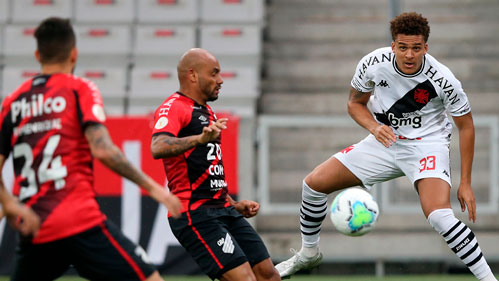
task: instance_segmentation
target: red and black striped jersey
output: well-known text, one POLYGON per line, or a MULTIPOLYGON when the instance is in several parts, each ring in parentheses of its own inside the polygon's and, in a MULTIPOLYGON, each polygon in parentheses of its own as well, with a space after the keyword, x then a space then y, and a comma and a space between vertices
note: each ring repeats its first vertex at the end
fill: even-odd
MULTIPOLYGON (((179 197, 183 205, 182 212, 203 208, 209 208, 226 207, 230 205, 227 199, 227 186, 222 158, 220 136, 217 140, 195 147, 177 156, 162 159, 170 191, 179 197)), ((204 127, 217 120, 216 116, 208 105, 200 105, 192 99, 180 93, 176 92, 165 100, 161 106, 155 111, 153 135, 164 134, 179 138, 201 134, 204 127)))
POLYGON ((3 100, 0 118, 0 153, 6 157, 12 152, 15 176, 13 192, 23 202, 32 207, 42 220, 41 228, 37 236, 33 238, 33 243, 44 243, 70 236, 86 230, 102 222, 105 218, 98 206, 93 185, 94 178, 92 164, 93 158, 83 131, 88 124, 103 123, 105 119, 101 94, 92 82, 74 75, 73 74, 38 75, 25 82, 16 90, 3 100))

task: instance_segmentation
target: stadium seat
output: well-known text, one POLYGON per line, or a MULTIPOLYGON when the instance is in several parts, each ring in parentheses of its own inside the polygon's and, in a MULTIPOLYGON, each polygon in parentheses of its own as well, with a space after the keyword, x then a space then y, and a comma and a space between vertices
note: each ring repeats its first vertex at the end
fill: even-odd
POLYGON ((194 25, 168 25, 164 24, 162 25, 138 25, 134 28, 136 29, 134 44, 134 55, 138 57, 145 56, 173 56, 176 60, 188 49, 196 46, 196 31, 194 25))
POLYGON ((135 99, 160 97, 163 98, 176 91, 179 87, 176 68, 173 66, 158 67, 146 66, 142 67, 137 65, 132 71, 131 78, 130 93, 129 97, 135 99))
POLYGON ((198 0, 139 0, 138 3, 138 14, 137 18, 139 23, 194 23, 198 20, 198 0))
POLYGON ((75 0, 75 19, 77 23, 130 23, 134 18, 135 3, 134 0, 75 0))
POLYGON ((99 56, 106 58, 110 56, 128 56, 131 52, 131 31, 129 25, 75 25, 75 30, 77 38, 79 53, 82 56, 93 56, 91 57, 99 56))
POLYGON ((124 98, 126 92, 127 70, 125 67, 111 66, 97 65, 99 66, 83 65, 79 64, 74 71, 77 76, 83 77, 92 81, 97 85, 101 93, 104 98, 109 97, 124 98))
POLYGON ((256 25, 248 25, 238 24, 230 25, 227 24, 223 25, 203 25, 200 27, 201 33, 201 39, 200 46, 210 51, 215 55, 219 55, 226 56, 224 55, 251 56, 259 56, 261 51, 261 38, 260 27, 256 25))
POLYGON ((201 21, 207 23, 240 23, 244 22, 247 23, 258 23, 263 20, 264 0, 202 0, 201 3, 201 21))
POLYGON ((251 67, 232 65, 221 65, 222 70, 221 75, 224 81, 221 91, 224 97, 232 97, 236 98, 241 97, 251 97, 256 98, 259 92, 258 77, 258 71, 255 67, 251 67))
POLYGON ((64 0, 17 0, 11 1, 12 7, 12 16, 11 18, 13 23, 37 23, 42 20, 50 16, 55 16, 68 18, 72 18, 72 1, 64 0))
POLYGON ((11 66, 7 65, 3 68, 2 75, 2 81, 1 96, 4 97, 8 95, 16 89, 26 80, 38 74, 40 70, 39 66, 35 65, 29 66, 11 66))
POLYGON ((105 110, 107 115, 124 115, 124 106, 126 98, 127 76, 127 64, 120 65, 122 66, 114 65, 104 66, 101 64, 96 65, 84 60, 83 63, 78 64, 75 70, 75 75, 88 79, 96 84, 100 91, 104 101, 105 110))
POLYGON ((6 57, 13 56, 33 56, 34 52, 36 48, 36 42, 34 39, 33 35, 36 27, 35 24, 24 24, 22 25, 9 25, 5 26, 4 31, 4 53, 6 57))

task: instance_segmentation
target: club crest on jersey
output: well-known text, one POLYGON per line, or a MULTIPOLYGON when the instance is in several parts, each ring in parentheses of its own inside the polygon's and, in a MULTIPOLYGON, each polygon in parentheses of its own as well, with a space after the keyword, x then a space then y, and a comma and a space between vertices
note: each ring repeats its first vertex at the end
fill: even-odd
POLYGON ((96 104, 92 106, 92 112, 97 119, 101 122, 103 122, 107 119, 106 118, 103 107, 100 105, 96 104))
POLYGON ((414 92, 414 98, 416 102, 423 104, 427 104, 429 100, 429 93, 427 90, 421 89, 416 89, 414 92))

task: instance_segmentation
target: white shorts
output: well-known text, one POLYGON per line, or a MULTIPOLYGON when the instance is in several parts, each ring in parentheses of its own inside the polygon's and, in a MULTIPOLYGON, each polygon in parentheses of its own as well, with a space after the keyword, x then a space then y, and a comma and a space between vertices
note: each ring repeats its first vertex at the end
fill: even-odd
POLYGON ((417 140, 399 139, 391 146, 387 148, 376 139, 371 133, 370 135, 358 143, 350 146, 332 156, 336 158, 352 172, 356 177, 360 179, 365 187, 370 189, 374 184, 387 181, 401 176, 406 175, 414 186, 417 180, 424 178, 439 178, 445 180, 451 187, 449 144, 447 143, 435 144, 435 142, 425 144, 424 140, 417 140))

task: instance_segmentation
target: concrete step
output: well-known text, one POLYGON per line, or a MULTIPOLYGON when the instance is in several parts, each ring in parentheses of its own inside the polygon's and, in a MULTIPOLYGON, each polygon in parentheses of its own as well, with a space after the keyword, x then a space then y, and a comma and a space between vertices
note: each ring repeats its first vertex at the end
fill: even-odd
MULTIPOLYGON (((359 60, 369 52, 382 47, 390 46, 391 40, 384 38, 378 38, 380 39, 360 44, 353 44, 349 42, 318 42, 300 41, 296 40, 290 41, 283 40, 279 41, 270 41, 264 44, 264 52, 266 57, 283 60, 292 59, 325 59, 334 60, 348 58, 359 60)), ((481 58, 499 58, 499 48, 495 47, 499 45, 499 41, 495 42, 491 38, 487 44, 481 44, 477 46, 476 42, 468 41, 460 42, 458 46, 444 42, 434 40, 430 40, 429 47, 429 54, 439 59, 446 59, 481 58)))
MULTIPOLYGON (((320 249, 323 254, 323 263, 332 262, 374 262, 379 261, 386 262, 443 261, 462 264, 449 248, 443 239, 427 225, 424 230, 416 231, 379 231, 375 229, 370 233, 360 237, 350 237, 334 232, 325 232, 321 233, 320 249)), ((300 249, 301 241, 298 223, 296 223, 294 232, 260 232, 273 260, 279 262, 291 257, 290 248, 300 249)), ((497 247, 497 232, 483 230, 485 231, 474 231, 482 249, 489 262, 499 260, 499 247, 497 247)), ((326 269, 320 268, 313 273, 318 273, 326 269)))
MULTIPOLYGON (((388 4, 381 5, 377 2, 359 1, 350 1, 346 2, 338 1, 328 1, 330 2, 313 3, 305 2, 299 3, 287 2, 283 3, 277 2, 272 2, 267 8, 268 20, 270 24, 279 23, 306 22, 313 23, 326 22, 353 22, 362 23, 383 22, 388 23, 390 20, 390 8, 388 4)), ((401 12, 407 12, 416 11, 426 17, 429 21, 431 26, 435 23, 450 22, 456 23, 463 22, 473 23, 480 22, 499 22, 497 15, 499 8, 497 1, 461 1, 457 1, 451 5, 446 1, 433 2, 429 6, 427 1, 407 1, 402 4, 401 12)))
MULTIPOLYGON (((286 92, 315 91, 331 91, 349 89, 350 82, 352 78, 355 67, 360 59, 334 59, 300 58, 281 59, 267 58, 265 65, 266 74, 262 84, 265 91, 273 92, 278 91, 286 92)), ((474 91, 487 91, 491 92, 499 88, 499 57, 495 58, 475 58, 471 59, 457 58, 448 58, 439 60, 444 64, 451 69, 454 74, 462 83, 466 89, 470 89, 474 91)))
MULTIPOLYGON (((260 98, 259 105, 262 114, 267 114, 318 115, 347 115, 347 103, 349 95, 347 85, 343 91, 337 92, 268 92, 260 98)), ((499 103, 499 95, 495 92, 467 91, 468 87, 466 83, 463 84, 473 111, 476 114, 498 114, 497 104, 499 103)))
MULTIPOLYGON (((314 23, 304 22, 290 22, 288 23, 276 23, 268 26, 268 37, 270 41, 279 40, 303 40, 323 42, 367 42, 381 38, 389 38, 389 28, 387 22, 373 22, 368 24, 353 22, 335 22, 331 23, 327 22, 314 23)), ((499 34, 499 25, 495 22, 486 22, 474 24, 459 22, 455 23, 443 22, 441 23, 435 23, 431 25, 430 41, 433 38, 438 38, 438 41, 453 42, 466 40, 479 41, 497 40, 495 35, 499 34)))

